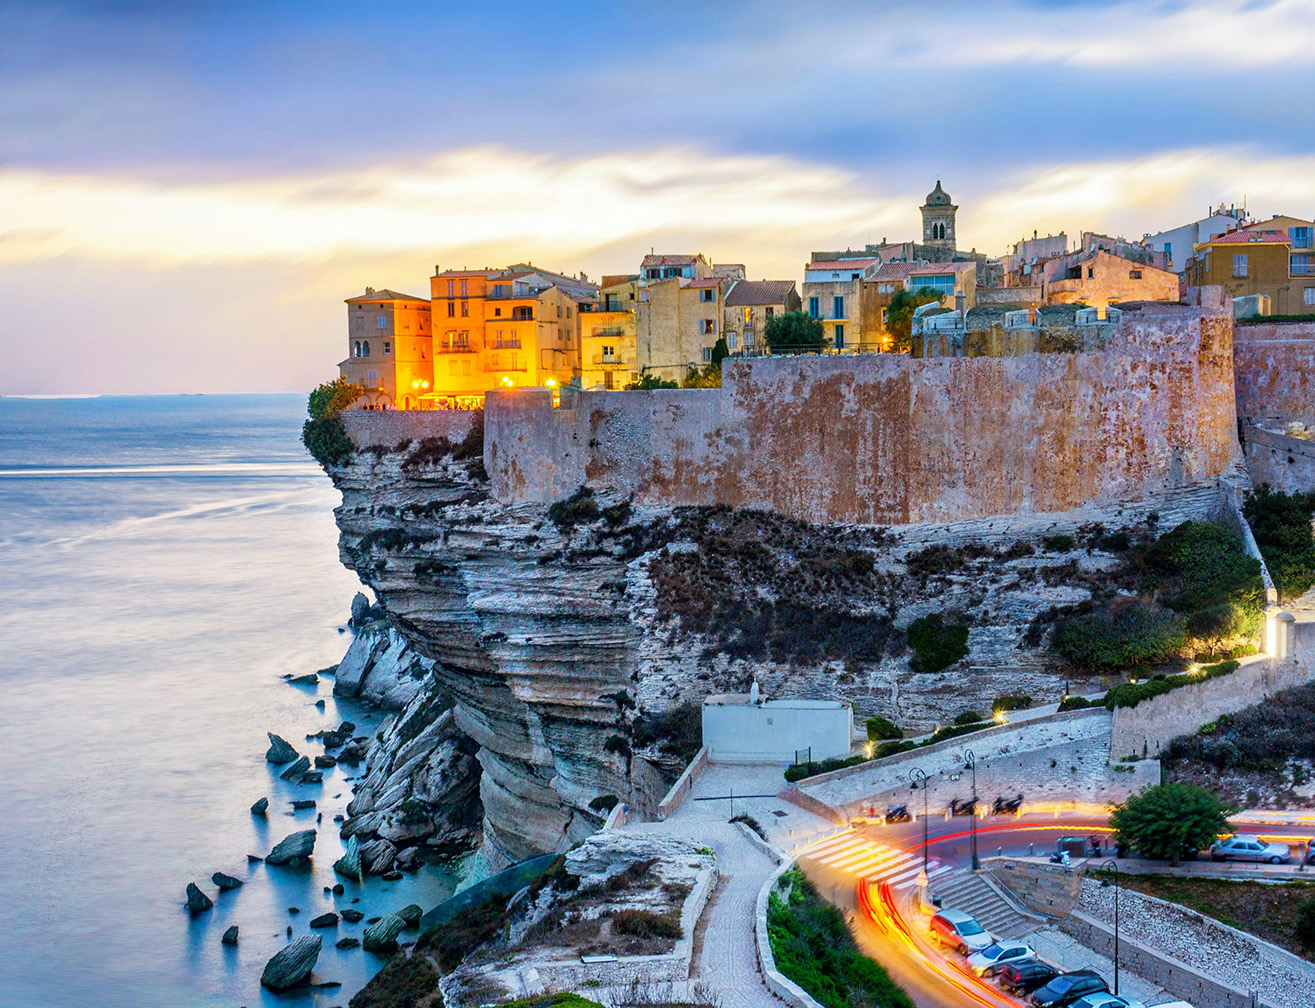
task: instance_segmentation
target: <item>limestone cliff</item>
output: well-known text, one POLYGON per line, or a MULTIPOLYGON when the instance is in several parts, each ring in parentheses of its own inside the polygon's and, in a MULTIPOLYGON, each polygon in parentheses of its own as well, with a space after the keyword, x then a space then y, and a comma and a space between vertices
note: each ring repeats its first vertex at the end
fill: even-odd
MULTIPOLYGON (((421 685, 387 733, 373 742, 349 830, 415 841, 400 820, 407 797, 412 818, 424 811, 427 843, 463 842, 478 818, 485 859, 493 866, 568 846, 595 831, 615 800, 651 809, 688 753, 691 716, 672 717, 710 693, 743 690, 755 676, 768 694, 851 699, 859 716, 881 713, 907 726, 940 722, 1009 693, 1053 700, 1063 691, 1064 676, 1044 646, 1053 610, 1122 590, 1106 535, 1117 527, 1166 528, 1185 518, 1209 516, 1219 500, 1213 485, 1103 511, 888 529, 857 525, 815 525, 769 513, 713 507, 632 507, 626 500, 581 494, 552 505, 502 505, 491 497, 479 450, 454 426, 449 435, 367 448, 330 474, 344 497, 338 512, 341 558, 374 590, 394 630, 424 658, 421 685), (940 673, 912 673, 903 627, 933 611, 969 625, 969 656, 940 673), (1055 530, 1073 534, 1073 540, 1045 540, 1055 530)), ((471 420, 458 416, 423 419, 430 430, 471 420)))

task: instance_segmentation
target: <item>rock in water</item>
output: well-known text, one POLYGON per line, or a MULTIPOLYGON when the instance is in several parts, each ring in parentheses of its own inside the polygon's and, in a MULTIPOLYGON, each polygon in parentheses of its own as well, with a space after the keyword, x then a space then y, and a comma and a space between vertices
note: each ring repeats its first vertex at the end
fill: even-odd
POLYGON ((350 923, 354 923, 358 922, 364 918, 364 912, 353 908, 347 908, 342 910, 341 915, 342 919, 350 923))
POLYGON ((366 751, 364 743, 354 739, 342 749, 337 758, 338 763, 354 766, 358 765, 365 756, 366 751))
POLYGON ((278 843, 265 858, 266 863, 277 865, 300 862, 312 855, 317 833, 313 830, 303 830, 291 834, 278 843))
POLYGON ((259 816, 266 816, 269 803, 268 797, 262 797, 252 804, 250 810, 252 814, 259 816))
POLYGON ((337 765, 337 761, 333 756, 327 755, 317 755, 314 759, 314 764, 317 768, 324 769, 331 768, 337 765))
POLYGON ((314 808, 317 803, 315 799, 301 799, 291 801, 291 807, 295 810, 300 810, 314 808))
POLYGON ((312 919, 309 923, 310 928, 323 928, 332 927, 338 924, 339 918, 338 914, 333 912, 327 912, 312 919))
POLYGON ((267 733, 271 743, 266 755, 267 762, 278 764, 287 763, 297 759, 298 753, 286 740, 273 733, 267 733))
POLYGON ((233 925, 226 929, 221 938, 221 944, 233 946, 238 945, 238 939, 239 929, 237 925, 233 925))
POLYGON ((349 625, 360 625, 366 618, 370 607, 370 603, 367 597, 361 592, 356 592, 351 601, 349 625))
POLYGON ((395 912, 396 916, 400 917, 408 928, 413 928, 418 927, 424 912, 422 908, 416 904, 411 904, 395 912))
POLYGON ((344 855, 334 863, 333 868, 336 873, 358 881, 362 881, 362 870, 359 840, 354 836, 349 839, 344 855))
POLYGON ((360 858, 363 874, 368 875, 380 875, 391 870, 396 854, 396 847, 387 840, 377 839, 361 845, 360 858))
POLYGON ((197 887, 195 883, 189 882, 186 889, 186 905, 190 914, 195 915, 212 909, 213 901, 197 887))
POLYGON ((318 683, 319 679, 317 673, 311 673, 290 678, 286 681, 293 685, 313 685, 318 683))
POLYGON ((221 872, 215 872, 212 876, 212 883, 222 890, 229 890, 234 889, 243 885, 243 880, 221 872))
POLYGON ((321 935, 303 935, 292 941, 267 962, 261 978, 262 985, 276 992, 290 989, 307 981, 317 961, 322 943, 321 935))
POLYGON ((297 782, 305 784, 308 783, 322 783, 323 775, 323 771, 308 771, 301 774, 297 782))
POLYGON ((309 770, 311 763, 309 758, 305 756, 300 756, 280 774, 281 779, 291 781, 296 781, 301 779, 303 775, 309 770))
POLYGON ((337 941, 335 947, 343 950, 356 948, 360 946, 360 940, 353 937, 345 937, 337 941))
POLYGON ((247 860, 249 864, 262 862, 264 859, 256 855, 248 854, 247 856, 247 860))
POLYGON ((363 936, 363 946, 367 951, 380 952, 391 952, 396 946, 397 937, 406 925, 405 921, 396 914, 388 914, 366 929, 363 936))

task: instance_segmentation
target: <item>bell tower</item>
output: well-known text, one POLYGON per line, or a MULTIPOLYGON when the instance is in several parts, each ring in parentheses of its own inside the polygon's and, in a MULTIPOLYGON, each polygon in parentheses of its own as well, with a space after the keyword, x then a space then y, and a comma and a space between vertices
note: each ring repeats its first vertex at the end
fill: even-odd
POLYGON ((952 203, 951 198, 942 188, 940 180, 937 180, 934 190, 927 195, 924 205, 920 207, 923 223, 923 235, 922 244, 929 246, 953 251, 956 247, 955 218, 958 207, 952 203))

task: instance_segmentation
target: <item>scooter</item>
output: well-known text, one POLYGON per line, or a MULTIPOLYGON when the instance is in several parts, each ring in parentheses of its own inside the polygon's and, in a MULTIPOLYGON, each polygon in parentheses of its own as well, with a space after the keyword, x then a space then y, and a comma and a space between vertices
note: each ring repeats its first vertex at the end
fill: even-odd
POLYGON ((978 801, 976 797, 969 799, 952 799, 950 803, 949 810, 952 816, 960 816, 973 815, 978 801))
POLYGON ((906 802, 893 805, 887 806, 885 813, 885 822, 888 826, 893 823, 907 822, 912 819, 906 802))
POLYGON ((1020 814, 1021 808, 1023 801, 1023 796, 1020 792, 1014 799, 1009 799, 999 795, 995 800, 992 807, 992 814, 1007 814, 1016 815, 1020 814))

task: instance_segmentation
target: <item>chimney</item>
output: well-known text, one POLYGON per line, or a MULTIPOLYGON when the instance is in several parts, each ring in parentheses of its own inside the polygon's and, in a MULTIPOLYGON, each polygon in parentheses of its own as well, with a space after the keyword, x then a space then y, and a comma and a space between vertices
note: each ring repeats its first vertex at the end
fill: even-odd
POLYGON ((1038 232, 1035 228, 1033 234, 1033 239, 1036 240, 1038 236, 1038 232))
POLYGON ((955 293, 955 307, 960 317, 961 323, 966 319, 965 308, 965 299, 963 291, 960 290, 955 293))
POLYGON ((365 289, 366 296, 375 294, 375 289, 367 286, 365 289))

